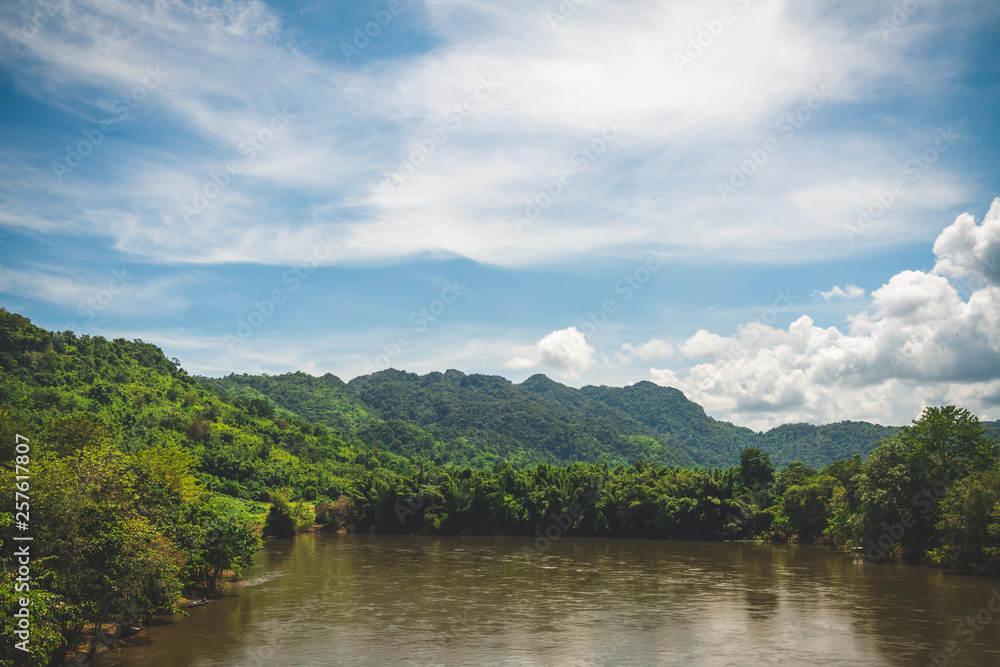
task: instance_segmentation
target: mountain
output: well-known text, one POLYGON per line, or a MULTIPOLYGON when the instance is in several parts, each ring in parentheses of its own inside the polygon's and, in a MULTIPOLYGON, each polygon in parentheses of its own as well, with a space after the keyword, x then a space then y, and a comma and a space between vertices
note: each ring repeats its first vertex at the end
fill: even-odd
POLYGON ((555 402, 574 401, 579 409, 602 415, 626 430, 630 422, 638 424, 667 441, 670 446, 697 465, 717 467, 732 465, 739 462, 739 455, 742 450, 756 445, 754 431, 716 420, 706 415, 702 407, 686 398, 680 390, 643 381, 627 387, 586 386, 579 390, 563 387, 567 391, 554 391, 547 387, 548 383, 559 384, 536 374, 520 385, 555 402))
MULTIPOLYGON (((518 465, 537 463, 605 462, 615 466, 641 459, 676 466, 694 465, 694 460, 671 447, 667 437, 623 415, 617 415, 621 424, 586 409, 566 408, 498 376, 470 375, 454 370, 421 376, 392 369, 353 379, 346 385, 330 374, 316 379, 301 373, 272 376, 231 375, 220 379, 203 379, 207 383, 231 396, 246 386, 262 393, 281 407, 338 430, 341 437, 356 435, 372 445, 397 454, 412 455, 419 454, 445 462, 482 466, 503 460, 518 465), (391 437, 404 428, 412 429, 413 438, 425 433, 423 453, 414 445, 405 450, 402 444, 391 437), (346 424, 342 412, 365 413, 356 423, 346 424)), ((568 391, 576 391, 554 383, 568 391)))
POLYGON ((223 379, 203 379, 223 392, 238 392, 242 386, 260 392, 285 409, 334 429, 342 437, 357 436, 390 452, 411 456, 418 453, 444 461, 482 466, 501 459, 517 464, 544 462, 566 464, 579 461, 619 464, 641 459, 668 465, 723 467, 738 464, 740 451, 755 446, 771 454, 775 463, 782 466, 796 459, 816 468, 856 454, 866 455, 879 441, 898 433, 898 428, 859 422, 843 422, 829 425, 787 424, 763 433, 714 419, 679 390, 644 381, 625 387, 587 386, 576 390, 537 373, 518 385, 500 376, 469 374, 456 370, 421 375, 390 369, 355 378, 346 384, 329 373, 320 379, 301 373, 272 376, 231 375, 223 379))
POLYGON ((518 384, 497 376, 450 371, 420 375, 390 369, 344 382, 331 373, 317 378, 300 372, 274 376, 234 375, 216 379, 191 377, 156 347, 142 342, 44 331, 20 316, 0 309, 0 406, 17 406, 17 413, 39 425, 57 421, 65 415, 88 413, 100 419, 125 451, 186 443, 198 462, 197 473, 208 487, 241 497, 260 498, 268 487, 299 483, 306 468, 316 488, 331 486, 332 480, 372 466, 407 468, 417 461, 483 468, 503 461, 518 466, 535 464, 606 463, 613 466, 643 460, 670 466, 726 467, 738 463, 740 450, 755 446, 771 454, 778 466, 796 459, 816 468, 855 454, 866 455, 876 443, 899 429, 859 422, 823 425, 789 424, 761 433, 713 419, 676 389, 645 382, 625 387, 569 387, 537 374, 518 384))

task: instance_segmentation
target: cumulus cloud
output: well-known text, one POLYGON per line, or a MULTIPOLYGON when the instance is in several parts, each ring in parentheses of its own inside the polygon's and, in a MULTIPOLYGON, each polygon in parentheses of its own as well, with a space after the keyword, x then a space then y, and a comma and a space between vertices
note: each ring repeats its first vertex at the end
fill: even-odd
POLYGON ((850 299, 863 298, 865 295, 865 289, 852 284, 848 284, 843 288, 834 284, 832 289, 828 291, 815 291, 813 295, 827 301, 837 298, 844 299, 850 299))
POLYGON ((954 223, 943 231, 932 248, 937 259, 934 269, 935 273, 958 279, 972 279, 985 284, 1000 285, 1000 196, 994 201, 981 224, 977 225, 973 216, 967 213, 958 217, 954 223))
MULTIPOLYGON (((735 334, 725 337, 701 329, 678 347, 689 359, 709 358, 710 362, 694 365, 682 379, 674 370, 651 368, 651 380, 676 387, 714 414, 760 428, 795 420, 820 422, 861 419, 904 424, 917 415, 925 405, 954 401, 978 411, 998 405, 1000 394, 1000 285, 984 265, 1000 242, 1000 204, 996 200, 980 226, 968 215, 962 215, 940 235, 933 248, 938 260, 934 273, 909 270, 900 272, 871 294, 873 312, 863 311, 850 316, 847 329, 817 326, 813 319, 804 314, 783 330, 756 322, 740 326, 735 334), (965 299, 948 277, 962 278, 972 274, 982 281, 965 299)), ((848 297, 852 286, 839 291, 848 297)))
POLYGON ((503 364, 505 368, 520 370, 530 368, 536 366, 538 362, 535 360, 523 357, 515 357, 510 359, 503 364))
POLYGON ((724 354, 730 346, 729 340, 717 334, 701 329, 683 343, 679 348, 682 354, 690 359, 709 358, 717 358, 724 354))
POLYGON ((523 369, 542 365, 554 369, 565 377, 575 379, 595 362, 595 349, 588 344, 583 334, 575 326, 551 332, 536 343, 533 358, 513 357, 503 365, 508 368, 523 369))

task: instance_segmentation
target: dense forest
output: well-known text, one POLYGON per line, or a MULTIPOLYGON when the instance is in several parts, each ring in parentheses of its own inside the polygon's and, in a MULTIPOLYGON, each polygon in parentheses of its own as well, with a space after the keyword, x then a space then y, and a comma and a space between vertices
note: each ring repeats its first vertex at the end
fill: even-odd
POLYGON ((391 369, 356 378, 347 383, 330 374, 317 378, 300 372, 276 376, 231 375, 220 379, 201 379, 236 397, 244 387, 253 389, 283 408, 342 433, 352 433, 395 453, 479 468, 501 461, 519 465, 543 462, 564 465, 579 461, 627 464, 640 460, 675 466, 729 467, 738 464, 742 450, 755 447, 767 452, 778 466, 798 460, 815 467, 858 454, 865 456, 880 441, 897 433, 899 429, 860 422, 844 422, 829 425, 789 424, 761 433, 711 418, 678 390, 643 381, 623 388, 587 386, 577 390, 537 374, 517 385, 499 376, 469 375, 456 370, 420 376, 391 369))
POLYGON ((260 533, 282 537, 306 529, 435 534, 524 535, 526 559, 565 535, 663 539, 787 539, 863 549, 871 562, 898 560, 986 571, 1000 571, 1000 457, 991 434, 975 416, 956 406, 929 407, 908 426, 888 433, 868 424, 791 425, 760 434, 710 419, 679 392, 645 383, 622 389, 603 387, 567 388, 538 375, 517 386, 499 378, 450 372, 422 377, 390 370, 344 383, 332 376, 232 376, 219 380, 193 378, 150 343, 44 331, 25 318, 0 308, 0 493, 12 501, 0 510, 4 651, 19 642, 15 614, 28 598, 32 626, 29 665, 48 665, 82 646, 94 648, 157 613, 179 611, 183 595, 207 595, 252 563, 260 533), (13 537, 24 534, 12 502, 18 492, 30 498, 30 575, 19 574, 13 537))

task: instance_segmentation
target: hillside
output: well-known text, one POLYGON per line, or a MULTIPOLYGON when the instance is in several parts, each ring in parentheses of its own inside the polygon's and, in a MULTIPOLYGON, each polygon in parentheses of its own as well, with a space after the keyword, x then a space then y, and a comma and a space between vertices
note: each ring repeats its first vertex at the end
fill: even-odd
POLYGON ((19 315, 0 309, 0 414, 7 429, 19 428, 59 455, 70 454, 94 439, 115 443, 125 453, 160 448, 182 448, 193 457, 195 477, 210 490, 252 500, 266 499, 268 489, 292 486, 326 490, 343 486, 340 478, 371 467, 384 466, 405 471, 410 461, 370 448, 358 437, 340 438, 335 430, 311 423, 289 411, 277 408, 265 397, 248 386, 235 396, 224 395, 190 376, 156 346, 144 342, 45 331, 19 315))
POLYGON ((627 387, 587 386, 577 390, 538 374, 517 385, 502 377, 463 373, 456 370, 419 375, 391 369, 352 379, 348 384, 329 374, 317 379, 301 373, 272 376, 231 375, 225 378, 203 380, 222 391, 237 392, 246 387, 261 392, 283 408, 333 428, 341 437, 362 436, 367 442, 398 454, 432 456, 444 461, 482 465, 500 458, 515 464, 588 462, 627 463, 640 459, 667 465, 721 467, 738 464, 740 451, 753 446, 769 453, 778 466, 797 460, 817 468, 856 454, 866 455, 881 440, 897 433, 899 429, 861 422, 844 422, 829 425, 789 424, 761 433, 712 418, 678 390, 643 381, 627 387), (394 437, 381 437, 388 427, 394 437))
POLYGON ((668 465, 693 465, 695 461, 668 445, 668 438, 623 415, 617 415, 623 426, 596 412, 565 408, 497 376, 469 375, 453 370, 423 376, 392 370, 357 378, 346 384, 329 374, 317 379, 301 373, 272 376, 231 375, 225 378, 203 380, 220 391, 236 396, 243 387, 261 392, 281 407, 332 428, 342 437, 359 437, 367 443, 397 454, 431 458, 441 462, 482 466, 502 460, 517 465, 539 463, 604 462, 615 465, 643 459, 668 465))

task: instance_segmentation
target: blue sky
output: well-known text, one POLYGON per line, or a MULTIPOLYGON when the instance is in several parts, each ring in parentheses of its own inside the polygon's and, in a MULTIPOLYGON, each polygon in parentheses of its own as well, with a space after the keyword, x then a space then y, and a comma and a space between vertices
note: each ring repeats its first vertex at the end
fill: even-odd
POLYGON ((1000 418, 1000 202, 999 4, 988 0, 964 2, 558 2, 311 2, 48 1, 2 3, 0 22, 0 303, 46 328, 152 341, 194 373, 329 371, 345 379, 388 366, 421 373, 452 368, 522 379, 538 371, 573 386, 654 381, 679 388, 715 416, 760 429, 788 421, 907 423, 926 405, 957 402, 985 418, 1000 418))

